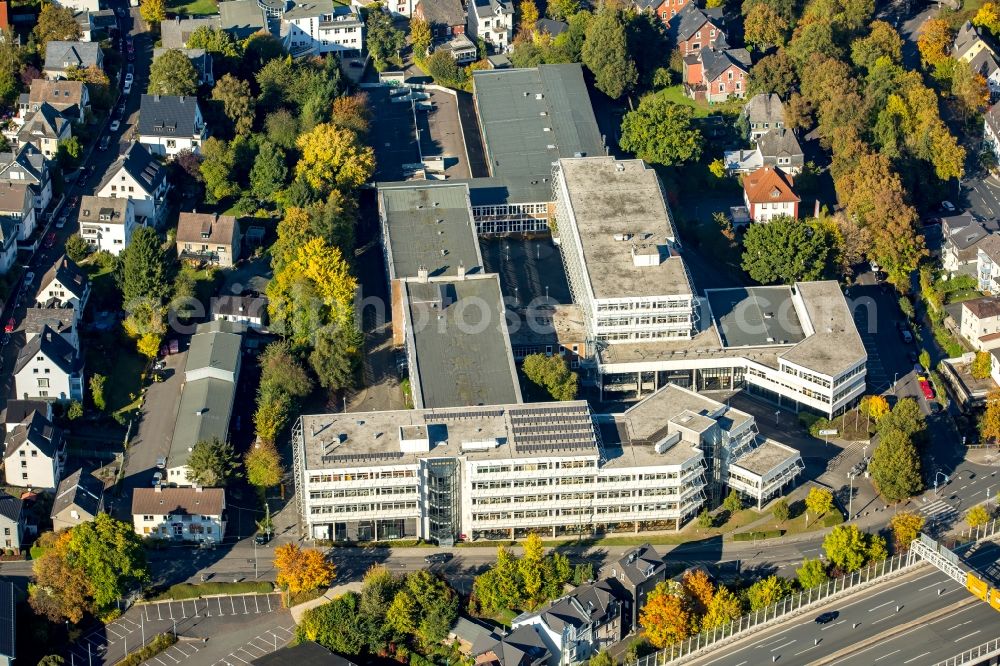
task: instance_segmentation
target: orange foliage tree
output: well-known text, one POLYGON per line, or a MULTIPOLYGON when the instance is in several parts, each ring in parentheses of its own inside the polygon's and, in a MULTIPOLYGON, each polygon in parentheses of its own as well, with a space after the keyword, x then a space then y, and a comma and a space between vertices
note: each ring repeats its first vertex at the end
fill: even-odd
POLYGON ((647 638, 654 647, 660 648, 674 644, 686 638, 691 632, 692 619, 680 591, 670 587, 666 582, 660 582, 648 596, 647 601, 640 614, 640 623, 647 638))
POLYGON ((295 544, 286 544, 276 547, 274 553, 274 564, 277 571, 277 582, 279 586, 284 586, 293 594, 328 586, 333 579, 335 572, 335 568, 333 564, 326 560, 322 552, 316 549, 309 548, 303 549, 295 544))

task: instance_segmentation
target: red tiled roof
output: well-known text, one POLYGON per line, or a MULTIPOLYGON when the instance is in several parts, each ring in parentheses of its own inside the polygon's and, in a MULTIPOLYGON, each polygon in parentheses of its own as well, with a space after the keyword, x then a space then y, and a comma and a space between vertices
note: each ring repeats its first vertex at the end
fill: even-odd
POLYGON ((744 177, 744 189, 750 203, 778 203, 799 202, 800 198, 793 192, 793 178, 779 169, 771 167, 762 167, 744 177))

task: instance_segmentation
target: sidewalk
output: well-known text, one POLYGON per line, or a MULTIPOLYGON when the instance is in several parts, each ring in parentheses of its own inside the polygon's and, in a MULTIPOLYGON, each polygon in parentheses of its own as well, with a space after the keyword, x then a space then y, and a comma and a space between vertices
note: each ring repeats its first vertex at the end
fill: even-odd
POLYGON ((320 597, 294 606, 290 609, 293 619, 296 624, 300 623, 305 612, 313 608, 326 604, 335 598, 348 592, 360 593, 362 586, 361 581, 355 581, 350 583, 334 586, 330 588, 320 597))

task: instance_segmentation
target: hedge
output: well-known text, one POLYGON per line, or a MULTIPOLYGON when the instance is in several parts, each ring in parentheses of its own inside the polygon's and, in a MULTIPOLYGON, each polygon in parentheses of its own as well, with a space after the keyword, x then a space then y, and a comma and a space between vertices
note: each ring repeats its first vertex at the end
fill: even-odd
POLYGON ((196 584, 185 583, 173 585, 163 593, 154 598, 154 600, 182 600, 214 595, 225 595, 259 593, 264 594, 273 592, 274 588, 273 584, 269 582, 248 581, 235 583, 229 582, 220 582, 196 584))
POLYGON ((758 539, 767 539, 780 537, 784 534, 784 530, 772 530, 768 531, 753 531, 733 534, 733 541, 752 541, 758 539))
POLYGON ((170 633, 163 633, 156 636, 145 646, 139 650, 131 653, 121 660, 116 663, 116 666, 138 666, 148 660, 172 646, 177 642, 177 637, 170 633))

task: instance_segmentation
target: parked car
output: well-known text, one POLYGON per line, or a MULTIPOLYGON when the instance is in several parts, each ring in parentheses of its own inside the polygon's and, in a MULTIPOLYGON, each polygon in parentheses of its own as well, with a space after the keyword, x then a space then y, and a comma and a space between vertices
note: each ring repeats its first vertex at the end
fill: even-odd
POLYGON ((157 487, 163 479, 163 475, 161 471, 157 471, 153 474, 152 481, 152 486, 157 487))
POLYGON ((166 458, 164 457, 158 457, 155 466, 159 469, 164 469, 166 464, 166 458))
POLYGON ((33 282, 35 275, 33 271, 28 271, 24 277, 24 284, 29 285, 33 282))
POLYGON ((922 376, 918 376, 917 380, 923 394, 926 399, 930 401, 934 399, 935 397, 934 389, 926 377, 922 376))
POLYGON ((161 345, 160 352, 160 356, 165 356, 178 353, 179 351, 179 344, 177 339, 173 339, 161 345))
POLYGON ((48 249, 53 247, 56 241, 56 232, 50 232, 45 238, 44 243, 44 247, 48 249))
POLYGON ((58 230, 64 228, 67 222, 67 215, 64 214, 59 217, 55 225, 58 230))
POLYGON ((429 555, 424 558, 426 564, 431 564, 444 563, 448 561, 453 557, 451 553, 445 552, 440 553, 436 553, 429 555))
POLYGON ((13 317, 10 318, 5 326, 4 331, 6 333, 12 333, 16 327, 16 321, 13 317))
POLYGON ((257 545, 264 545, 268 543, 273 538, 269 532, 263 532, 256 534, 254 540, 257 545))
POLYGON ((111 136, 104 136, 101 140, 99 146, 99 150, 104 151, 108 149, 110 142, 111 136))
POLYGON ((835 620, 839 617, 839 611, 829 611, 823 613, 818 616, 814 620, 816 624, 827 624, 835 620))
POLYGON ((132 71, 133 65, 129 65, 129 70, 126 74, 124 79, 126 83, 132 83, 134 80, 134 75, 132 71))
POLYGON ((110 130, 114 132, 118 130, 120 126, 120 121, 116 119, 111 122, 110 126, 110 130))
POLYGON ((124 86, 123 90, 123 94, 128 95, 130 94, 132 86, 132 82, 131 81, 127 81, 124 86))
POLYGON ((909 344, 913 342, 913 337, 911 332, 907 329, 900 330, 900 335, 904 343, 909 344))
POLYGON ((941 202, 941 208, 945 211, 952 213, 956 211, 956 207, 949 201, 946 200, 941 202))

